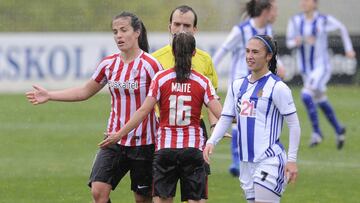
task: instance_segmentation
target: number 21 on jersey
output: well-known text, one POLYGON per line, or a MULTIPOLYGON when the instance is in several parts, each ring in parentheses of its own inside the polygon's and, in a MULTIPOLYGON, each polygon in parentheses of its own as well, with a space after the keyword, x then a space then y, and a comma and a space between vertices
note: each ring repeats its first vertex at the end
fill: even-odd
POLYGON ((240 116, 247 117, 255 117, 256 115, 255 103, 254 101, 246 100, 241 100, 243 101, 238 101, 237 105, 237 109, 239 113, 240 116))
POLYGON ((169 125, 185 126, 190 124, 191 110, 191 106, 187 105, 184 105, 184 102, 190 102, 191 100, 191 96, 179 95, 181 96, 171 95, 169 98, 169 125))

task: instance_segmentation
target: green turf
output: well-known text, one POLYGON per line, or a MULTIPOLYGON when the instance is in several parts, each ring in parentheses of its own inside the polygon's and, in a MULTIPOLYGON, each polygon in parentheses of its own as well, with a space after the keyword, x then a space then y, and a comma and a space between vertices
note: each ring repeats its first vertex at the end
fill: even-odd
MULTIPOLYGON (((14 202, 18 203, 59 202, 69 203, 74 202, 91 202, 90 192, 86 185, 94 156, 97 150, 97 144, 101 139, 106 125, 110 104, 109 96, 102 94, 96 96, 89 101, 76 103, 50 103, 35 107, 27 103, 24 95, 1 94, 0 103, 0 133, 1 137, 0 152, 0 203, 14 202)), ((359 86, 338 86, 336 87, 329 87, 328 94, 339 118, 347 127, 347 138, 345 148, 341 151, 336 150, 334 132, 321 113, 320 115, 321 125, 325 135, 325 141, 315 149, 309 149, 307 146, 310 134, 309 123, 299 98, 299 88, 294 88, 293 92, 296 101, 302 128, 302 136, 299 157, 299 178, 297 183, 288 187, 281 202, 307 202, 311 203, 316 202, 359 202, 360 180, 360 127, 359 123, 360 103, 359 86)), ((238 179, 230 177, 227 170, 230 160, 229 140, 223 140, 216 148, 215 154, 212 158, 212 174, 209 178, 209 203, 222 202, 228 203, 237 202, 244 202, 238 179)), ((130 191, 129 180, 127 176, 111 196, 114 203, 119 202, 124 203, 133 202, 133 197, 130 191)), ((286 127, 282 137, 283 143, 287 144, 286 127)), ((179 202, 178 196, 175 202, 179 202)))

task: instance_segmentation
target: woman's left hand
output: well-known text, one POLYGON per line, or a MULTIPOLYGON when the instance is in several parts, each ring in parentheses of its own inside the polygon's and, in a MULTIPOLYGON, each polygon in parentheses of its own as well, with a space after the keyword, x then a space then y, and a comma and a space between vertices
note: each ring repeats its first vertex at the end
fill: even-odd
POLYGON ((288 183, 295 183, 296 181, 297 176, 298 174, 298 170, 296 162, 287 162, 286 166, 285 167, 285 173, 286 179, 288 183))
POLYGON ((103 141, 98 144, 98 145, 100 148, 104 148, 110 145, 117 143, 120 139, 121 137, 116 133, 112 134, 109 134, 103 141))

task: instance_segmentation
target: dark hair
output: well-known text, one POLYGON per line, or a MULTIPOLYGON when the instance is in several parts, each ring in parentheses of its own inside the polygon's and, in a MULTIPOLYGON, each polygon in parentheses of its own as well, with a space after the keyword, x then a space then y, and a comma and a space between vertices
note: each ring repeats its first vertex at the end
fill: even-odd
POLYGON ((131 22, 131 25, 135 32, 136 31, 140 31, 140 35, 138 39, 138 44, 140 48, 141 49, 146 52, 149 52, 149 45, 147 37, 147 32, 145 27, 143 23, 135 14, 128 12, 125 11, 121 13, 120 14, 113 17, 112 22, 117 19, 121 18, 125 18, 129 17, 131 22))
POLYGON ((173 15, 176 10, 178 10, 182 13, 188 13, 186 12, 191 11, 194 15, 194 24, 193 24, 195 28, 197 25, 197 15, 194 10, 190 7, 186 5, 182 5, 180 6, 179 6, 172 11, 170 17, 170 21, 168 22, 172 23, 172 21, 173 15))
POLYGON ((271 3, 275 0, 250 0, 247 4, 246 2, 246 6, 245 10, 248 16, 252 17, 251 18, 260 16, 263 10, 271 8, 272 4, 271 3))
POLYGON ((270 71, 274 74, 276 74, 277 64, 277 42, 270 37, 271 36, 265 35, 256 35, 251 38, 252 39, 256 39, 261 41, 264 45, 266 49, 267 53, 268 54, 272 54, 272 57, 270 61, 269 62, 269 66, 268 66, 270 71))
POLYGON ((174 55, 175 61, 175 65, 176 79, 178 82, 182 82, 189 78, 191 71, 192 57, 195 50, 196 44, 194 36, 189 33, 183 33, 183 32, 174 35, 172 43, 172 50, 174 55))

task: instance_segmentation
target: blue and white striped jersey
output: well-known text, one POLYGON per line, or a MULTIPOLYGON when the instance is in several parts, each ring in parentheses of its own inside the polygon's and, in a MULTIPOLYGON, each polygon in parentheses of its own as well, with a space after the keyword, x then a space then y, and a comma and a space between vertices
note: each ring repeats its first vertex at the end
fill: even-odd
MULTIPOLYGON (((324 74, 326 72, 331 72, 331 70, 328 53, 328 32, 339 30, 341 31, 341 35, 345 49, 345 51, 352 51, 353 49, 351 41, 348 33, 344 25, 336 19, 330 15, 325 15, 315 12, 312 20, 307 20, 304 14, 302 13, 296 15, 291 18, 288 23, 286 41, 288 48, 296 48, 296 37, 301 36, 303 42, 301 46, 297 47, 297 61, 300 72, 304 75, 308 75, 312 70, 320 68, 324 74), (310 36, 314 37, 315 41, 313 44, 306 42, 306 38, 310 37, 310 36)), ((320 73, 319 77, 323 77, 320 73)))
POLYGON ((292 96, 291 91, 285 83, 281 81, 279 77, 269 72, 254 83, 249 82, 250 75, 243 78, 234 80, 228 90, 225 102, 223 107, 222 116, 236 117, 239 135, 238 140, 240 160, 250 162, 257 162, 267 157, 272 157, 281 153, 284 149, 280 141, 280 137, 283 124, 284 116, 295 113, 296 109, 292 96))
POLYGON ((255 28, 254 20, 251 18, 233 27, 232 30, 225 41, 222 45, 220 49, 214 54, 213 60, 215 68, 219 68, 220 62, 228 52, 232 51, 231 73, 230 71, 231 77, 231 82, 235 79, 241 78, 247 76, 249 73, 248 67, 246 63, 246 44, 250 38, 256 35, 264 34, 272 36, 272 28, 270 24, 261 29, 255 28))

